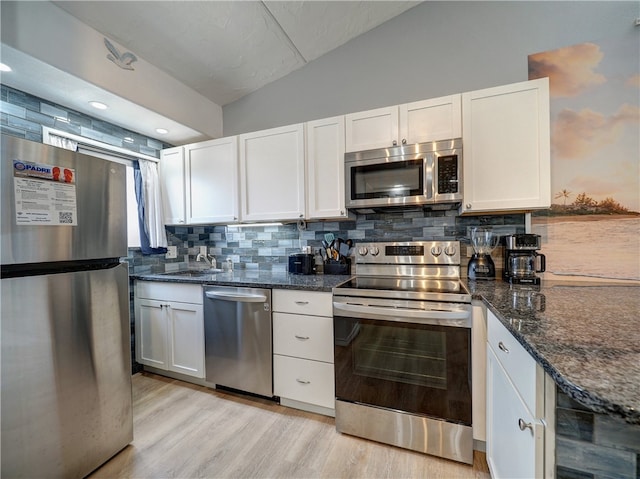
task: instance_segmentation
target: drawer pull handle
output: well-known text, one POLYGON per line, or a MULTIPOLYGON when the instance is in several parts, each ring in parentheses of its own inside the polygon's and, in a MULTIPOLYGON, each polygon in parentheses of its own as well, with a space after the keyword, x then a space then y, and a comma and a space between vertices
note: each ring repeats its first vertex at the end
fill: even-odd
POLYGON ((296 339, 303 341, 304 341, 311 339, 307 336, 304 336, 294 335, 296 339))
POLYGON ((509 349, 501 342, 499 342, 498 346, 500 350, 501 350, 508 354, 509 353, 509 349))
POLYGON ((295 301, 295 304, 302 306, 306 305, 310 302, 306 301, 295 301))
POLYGON ((306 384, 310 384, 310 381, 301 379, 296 379, 297 382, 301 384, 308 385, 306 384))
POLYGON ((519 418, 518 423, 519 428, 521 431, 525 431, 527 428, 532 430, 531 431, 533 432, 533 427, 532 423, 527 423, 521 418, 519 418))

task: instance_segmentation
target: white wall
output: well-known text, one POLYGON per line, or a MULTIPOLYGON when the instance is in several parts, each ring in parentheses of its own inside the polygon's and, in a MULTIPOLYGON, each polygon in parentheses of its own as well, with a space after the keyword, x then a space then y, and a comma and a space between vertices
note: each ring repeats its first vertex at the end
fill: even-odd
POLYGON ((528 79, 527 58, 530 54, 617 35, 629 35, 638 43, 640 27, 634 27, 635 19, 640 17, 640 3, 636 1, 606 1, 530 2, 510 1, 488 2, 437 1, 423 3, 340 47, 297 71, 223 108, 224 136, 231 135, 353 112, 521 81, 528 79))

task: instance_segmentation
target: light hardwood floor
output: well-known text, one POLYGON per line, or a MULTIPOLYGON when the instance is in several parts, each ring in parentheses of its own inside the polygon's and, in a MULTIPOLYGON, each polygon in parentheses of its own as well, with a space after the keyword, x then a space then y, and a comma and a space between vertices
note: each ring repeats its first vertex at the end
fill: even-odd
POLYGON ((284 407, 269 401, 206 388, 148 373, 140 373, 133 376, 134 424, 134 442, 92 474, 90 478, 309 478, 475 478, 490 479, 484 455, 476 452, 474 467, 337 433, 333 418, 284 407))

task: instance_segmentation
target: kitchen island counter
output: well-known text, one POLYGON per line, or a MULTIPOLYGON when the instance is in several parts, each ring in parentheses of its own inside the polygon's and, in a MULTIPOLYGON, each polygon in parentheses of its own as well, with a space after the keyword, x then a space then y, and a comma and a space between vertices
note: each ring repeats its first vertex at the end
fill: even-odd
POLYGON ((209 274, 201 271, 181 271, 173 273, 132 275, 133 279, 148 281, 190 283, 212 285, 242 287, 288 289, 331 292, 332 288, 348 280, 351 275, 297 275, 286 273, 275 273, 267 271, 235 270, 230 273, 209 274))
POLYGON ((630 424, 640 424, 640 329, 638 325, 640 318, 640 287, 614 284, 574 282, 544 282, 539 286, 511 285, 500 280, 492 281, 469 281, 467 285, 474 299, 482 300, 486 305, 554 380, 560 390, 579 403, 593 411, 623 418, 630 424))

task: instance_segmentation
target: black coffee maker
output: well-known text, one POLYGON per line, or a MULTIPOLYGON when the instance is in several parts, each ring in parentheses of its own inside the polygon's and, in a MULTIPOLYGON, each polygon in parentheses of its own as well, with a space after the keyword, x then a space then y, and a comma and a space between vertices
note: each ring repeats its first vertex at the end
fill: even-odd
POLYGON ((515 234, 504 236, 503 239, 505 248, 504 255, 504 260, 503 279, 508 282, 514 284, 540 284, 540 278, 536 273, 544 272, 546 267, 546 259, 544 255, 536 252, 541 248, 540 235, 530 234, 515 234))

